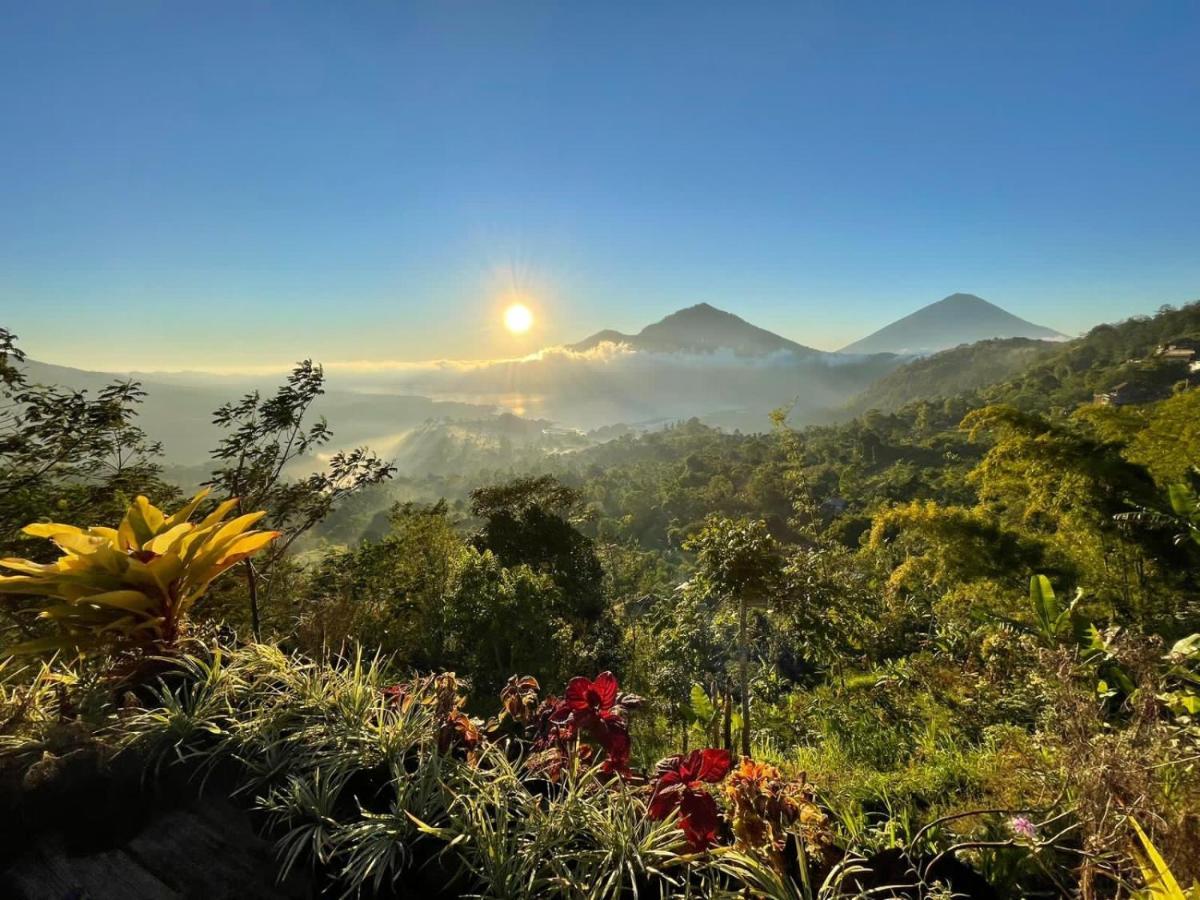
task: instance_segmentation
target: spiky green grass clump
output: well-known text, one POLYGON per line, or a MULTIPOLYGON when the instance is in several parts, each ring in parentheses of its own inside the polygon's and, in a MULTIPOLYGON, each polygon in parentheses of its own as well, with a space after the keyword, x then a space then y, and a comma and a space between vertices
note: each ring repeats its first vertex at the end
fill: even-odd
POLYGON ((397 679, 378 659, 352 658, 342 666, 318 664, 263 644, 228 650, 214 649, 190 655, 162 678, 142 707, 124 710, 110 728, 122 751, 142 755, 152 773, 180 765, 202 777, 233 764, 243 799, 262 812, 269 831, 276 837, 282 875, 311 867, 345 896, 440 891, 444 896, 593 898, 738 895, 748 880, 777 888, 760 896, 805 897, 814 893, 773 874, 762 860, 725 848, 709 854, 691 854, 674 817, 659 822, 648 819, 646 788, 620 779, 599 777, 598 768, 572 767, 552 782, 530 771, 523 749, 513 742, 485 743, 469 758, 440 744, 437 695, 430 679, 407 682, 407 702, 396 703, 388 691, 397 679))

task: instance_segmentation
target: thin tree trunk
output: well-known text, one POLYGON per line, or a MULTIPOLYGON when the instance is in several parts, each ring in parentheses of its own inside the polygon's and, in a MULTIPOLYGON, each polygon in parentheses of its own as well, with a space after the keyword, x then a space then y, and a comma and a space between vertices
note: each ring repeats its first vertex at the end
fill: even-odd
POLYGON ((727 688, 722 694, 723 716, 723 746, 727 751, 732 752, 733 748, 732 731, 732 691, 727 688))
POLYGON ((721 735, 721 727, 723 712, 723 694, 720 689, 719 681, 714 677, 709 684, 709 695, 712 705, 713 715, 707 725, 706 738, 710 747, 716 747, 720 745, 721 735))
POLYGON ((252 633, 256 642, 261 641, 261 627, 258 600, 258 576, 252 561, 248 558, 244 563, 247 575, 247 582, 249 598, 251 618, 252 633))
POLYGON ((748 606, 744 595, 739 601, 739 676, 741 695, 742 728, 741 741, 741 751, 743 756, 750 757, 750 714, 748 648, 748 606))

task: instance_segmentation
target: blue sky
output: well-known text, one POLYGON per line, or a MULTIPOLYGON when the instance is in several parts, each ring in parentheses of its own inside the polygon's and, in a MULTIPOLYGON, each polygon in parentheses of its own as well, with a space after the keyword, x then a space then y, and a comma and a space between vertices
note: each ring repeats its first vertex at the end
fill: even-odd
POLYGON ((39 358, 97 368, 235 368, 312 356, 324 360, 504 357, 608 327, 633 330, 677 308, 705 300, 803 343, 833 349, 948 293, 967 290, 1063 332, 1200 297, 1200 5, 1193 3, 459 3, 4 3, 0 45, 0 320, 39 358), (499 328, 499 312, 512 293, 528 296, 539 325, 519 341, 499 328))

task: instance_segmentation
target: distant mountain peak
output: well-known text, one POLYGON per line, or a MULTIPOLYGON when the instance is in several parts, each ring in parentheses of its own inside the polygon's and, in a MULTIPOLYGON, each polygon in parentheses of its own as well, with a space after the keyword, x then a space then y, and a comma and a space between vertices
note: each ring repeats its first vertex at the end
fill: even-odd
POLYGON ((702 302, 681 309, 664 317, 664 321, 674 319, 707 317, 729 319, 739 319, 736 315, 717 308, 706 302, 702 302))
POLYGON ((667 353, 711 353, 725 349, 741 356, 764 356, 779 352, 789 352, 804 355, 816 355, 820 352, 753 325, 740 317, 704 302, 676 311, 642 329, 638 334, 632 335, 609 329, 598 332, 567 348, 577 352, 586 352, 605 342, 624 343, 638 350, 667 353))
POLYGON ((994 308, 1000 308, 977 295, 969 293, 956 292, 941 299, 930 306, 953 305, 971 305, 984 306, 994 308))
POLYGON ((1063 340, 1066 336, 1052 329, 1027 321, 976 295, 967 293, 954 293, 926 306, 843 348, 838 352, 855 354, 888 353, 923 355, 987 339, 1020 337, 1047 340, 1063 340))

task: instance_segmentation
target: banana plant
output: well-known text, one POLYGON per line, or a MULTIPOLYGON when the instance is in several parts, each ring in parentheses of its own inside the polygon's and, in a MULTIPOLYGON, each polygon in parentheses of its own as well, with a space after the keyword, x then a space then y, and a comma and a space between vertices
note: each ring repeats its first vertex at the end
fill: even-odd
POLYGON ((1082 595, 1079 591, 1069 604, 1063 606, 1058 599, 1049 580, 1046 576, 1038 574, 1031 577, 1029 590, 1030 602, 1034 615, 1038 635, 1049 645, 1056 645, 1077 636, 1081 627, 1075 618, 1075 609, 1082 595))
POLYGON ((712 737, 717 734, 721 711, 715 697, 711 698, 700 684, 692 684, 689 696, 689 706, 686 711, 692 723, 699 727, 705 735, 712 737))
POLYGON ((1107 639, 1094 623, 1076 613, 1083 592, 1078 591, 1070 603, 1064 606, 1058 599, 1048 578, 1039 574, 1030 579, 1030 601, 1036 625, 1033 629, 1048 646, 1075 645, 1084 661, 1095 665, 1099 676, 1098 692, 1106 697, 1118 692, 1128 694, 1136 687, 1129 675, 1112 656, 1107 639))
POLYGON ((56 626, 57 633, 9 647, 6 655, 65 652, 81 655, 127 649, 161 651, 173 645, 184 630, 189 612, 219 574, 268 546, 280 533, 250 529, 265 513, 257 512, 226 519, 236 506, 237 499, 226 500, 198 522, 189 522, 209 492, 203 490, 179 511, 169 516, 139 495, 116 528, 98 527, 81 528, 62 524, 30 524, 23 529, 27 535, 49 539, 62 553, 56 561, 44 564, 20 558, 0 559, 0 566, 21 574, 0 576, 0 593, 35 597, 41 606, 38 618, 56 626))

